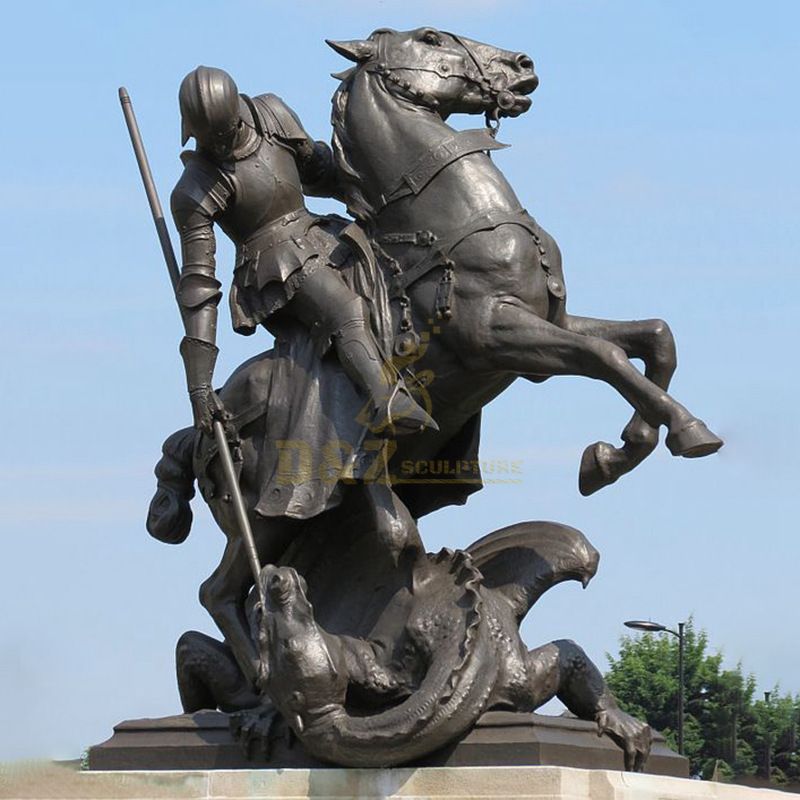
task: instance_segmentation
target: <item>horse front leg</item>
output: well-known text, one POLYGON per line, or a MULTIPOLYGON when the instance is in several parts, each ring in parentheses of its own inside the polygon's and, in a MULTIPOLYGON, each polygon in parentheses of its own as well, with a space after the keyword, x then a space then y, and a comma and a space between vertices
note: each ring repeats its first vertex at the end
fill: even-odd
POLYGON ((579 375, 604 381, 617 390, 633 407, 647 424, 657 429, 662 424, 668 428, 667 446, 674 456, 699 457, 714 453, 724 444, 703 423, 652 381, 634 367, 621 347, 597 336, 585 335, 557 326, 539 317, 513 297, 494 298, 472 317, 479 327, 473 328, 478 357, 471 355, 479 369, 511 371, 524 375, 579 375))
MULTIPOLYGON (((563 324, 566 329, 582 335, 599 337, 623 349, 628 359, 642 359, 645 369, 644 375, 661 389, 667 390, 677 365, 675 342, 668 324, 660 319, 637 321, 616 321, 566 315, 563 324)), ((621 433, 623 447, 619 448, 602 441, 589 446, 584 450, 579 473, 579 488, 582 495, 587 496, 611 484, 633 469, 652 453, 658 442, 658 429, 648 424, 637 411, 621 433)))

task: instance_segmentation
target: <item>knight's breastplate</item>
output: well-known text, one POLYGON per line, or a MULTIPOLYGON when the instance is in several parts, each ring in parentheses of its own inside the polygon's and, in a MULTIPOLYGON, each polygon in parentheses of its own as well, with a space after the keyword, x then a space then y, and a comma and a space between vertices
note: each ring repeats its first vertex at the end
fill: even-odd
POLYGON ((287 149, 276 143, 268 137, 264 137, 258 149, 251 155, 223 170, 233 186, 233 202, 218 222, 234 242, 244 242, 275 220, 304 207, 304 202, 300 178, 293 155, 287 149))

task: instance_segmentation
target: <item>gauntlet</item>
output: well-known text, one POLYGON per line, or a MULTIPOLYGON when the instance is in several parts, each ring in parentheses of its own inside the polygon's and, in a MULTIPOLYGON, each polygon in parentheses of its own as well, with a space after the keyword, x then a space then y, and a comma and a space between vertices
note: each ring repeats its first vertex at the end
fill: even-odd
POLYGON ((180 351, 184 364, 188 391, 192 407, 195 428, 211 436, 214 419, 225 420, 225 407, 212 389, 212 379, 219 348, 209 342, 191 337, 183 337, 180 346, 180 351))

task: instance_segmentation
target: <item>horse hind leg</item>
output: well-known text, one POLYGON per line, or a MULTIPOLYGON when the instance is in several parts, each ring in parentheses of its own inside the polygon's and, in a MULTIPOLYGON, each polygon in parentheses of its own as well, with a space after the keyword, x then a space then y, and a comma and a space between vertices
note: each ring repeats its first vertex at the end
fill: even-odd
POLYGON ((201 604, 211 616, 231 650, 242 672, 250 682, 255 683, 258 673, 258 656, 255 645, 250 635, 245 603, 249 590, 253 584, 253 578, 241 540, 234 534, 228 541, 221 562, 212 574, 200 587, 199 596, 201 604))
MULTIPOLYGON (((254 577, 244 544, 229 504, 220 505, 225 501, 221 501, 211 508, 219 525, 229 536, 220 564, 200 587, 200 602, 215 622, 246 678, 255 684, 259 669, 259 656, 251 635, 246 606, 248 594, 254 583, 254 577)), ((261 564, 276 563, 286 548, 290 539, 297 531, 291 519, 265 519, 251 516, 251 524, 261 564)))

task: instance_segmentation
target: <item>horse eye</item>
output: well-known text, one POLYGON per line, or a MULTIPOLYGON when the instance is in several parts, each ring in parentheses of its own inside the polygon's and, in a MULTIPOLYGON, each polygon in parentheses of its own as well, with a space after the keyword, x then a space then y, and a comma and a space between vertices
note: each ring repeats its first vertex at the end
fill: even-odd
POLYGON ((437 46, 441 45, 441 40, 438 34, 432 31, 427 31, 423 36, 423 41, 428 44, 432 45, 437 46))

